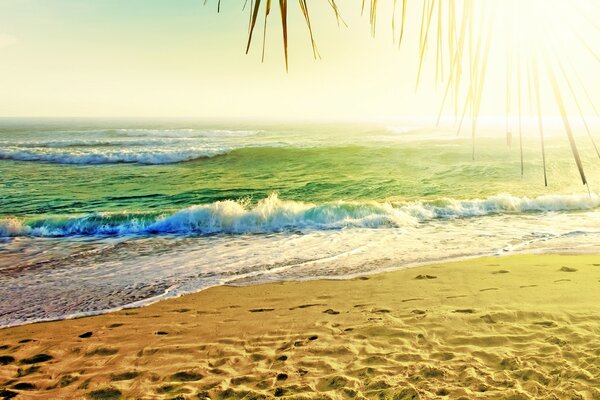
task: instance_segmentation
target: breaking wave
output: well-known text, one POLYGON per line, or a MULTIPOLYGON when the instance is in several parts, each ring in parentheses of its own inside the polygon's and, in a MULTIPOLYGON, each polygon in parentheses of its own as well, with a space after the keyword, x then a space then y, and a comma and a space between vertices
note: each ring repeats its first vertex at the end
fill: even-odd
POLYGON ((32 236, 47 237, 183 234, 194 235, 270 233, 292 231, 324 230, 354 228, 397 228, 408 227, 434 220, 478 217, 487 215, 588 210, 600 207, 600 197, 596 195, 547 195, 534 198, 516 197, 509 194, 500 194, 484 199, 467 200, 443 199, 432 201, 395 203, 367 202, 334 202, 318 204, 281 200, 275 193, 253 205, 246 201, 236 201, 230 200, 189 207, 169 214, 145 213, 98 213, 79 216, 68 216, 29 220, 13 218, 0 219, 0 237, 32 236))
POLYGON ((26 137, 0 141, 0 160, 34 161, 61 164, 81 164, 85 165, 122 163, 165 164, 182 162, 225 154, 233 149, 246 146, 248 142, 239 142, 246 137, 256 135, 260 131, 242 130, 206 130, 184 129, 167 130, 159 129, 121 129, 117 130, 77 131, 69 132, 70 139, 61 139, 61 132, 45 132, 46 138, 41 140, 37 135, 35 140, 26 137))
POLYGON ((152 164, 168 164, 189 161, 201 158, 207 158, 229 153, 230 148, 225 147, 196 148, 192 147, 187 149, 179 148, 174 148, 170 149, 166 148, 140 150, 135 148, 103 151, 96 150, 63 151, 49 150, 12 148, 6 149, 0 149, 0 159, 24 161, 37 161, 60 164, 76 164, 89 165, 106 164, 129 163, 152 164))

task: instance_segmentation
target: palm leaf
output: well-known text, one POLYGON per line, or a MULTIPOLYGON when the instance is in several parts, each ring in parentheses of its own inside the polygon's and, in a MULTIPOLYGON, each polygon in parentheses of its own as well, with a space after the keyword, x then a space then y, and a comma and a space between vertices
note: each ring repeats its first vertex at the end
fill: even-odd
MULTIPOLYGON (((422 0, 420 8, 415 9, 416 16, 420 16, 420 21, 417 25, 418 35, 414 35, 414 39, 418 39, 418 68, 416 78, 417 88, 421 79, 428 48, 435 46, 435 71, 436 83, 442 81, 446 87, 437 118, 438 124, 448 102, 452 101, 457 122, 457 133, 461 131, 465 118, 469 115, 471 121, 472 157, 475 158, 475 138, 479 113, 484 91, 491 44, 492 27, 494 20, 494 10, 489 7, 502 3, 470 0, 462 0, 457 7, 458 0, 422 0), (483 22, 475 25, 476 18, 481 18, 483 22), (434 13, 437 21, 432 25, 434 13), (461 100, 462 88, 466 88, 461 100)), ((523 85, 527 84, 530 111, 536 110, 541 145, 544 174, 544 184, 547 185, 545 141, 542 121, 540 73, 535 56, 528 55, 524 57, 517 52, 517 59, 513 59, 513 38, 507 33, 506 90, 506 141, 510 146, 512 137, 510 124, 513 105, 513 78, 517 88, 516 101, 517 105, 521 174, 524 175, 523 126, 523 85), (527 72, 524 83, 523 67, 527 72), (511 73, 516 67, 516 74, 511 73)), ((545 74, 554 94, 554 100, 560 112, 574 159, 583 183, 588 184, 557 77, 545 54, 544 56, 545 74)), ((267 21, 271 11, 271 0, 251 0, 246 53, 249 52, 261 8, 264 4, 264 16, 262 50, 262 61, 265 56, 267 21)), ((600 152, 593 138, 579 99, 568 73, 559 61, 560 72, 579 113, 596 154, 600 159, 600 152)), ((398 36, 398 46, 402 45, 405 35, 408 0, 402 0, 400 30, 397 36, 396 12, 399 0, 393 0, 391 19, 393 42, 398 36)), ((286 72, 289 68, 288 43, 288 0, 279 0, 286 72)), ((314 58, 320 57, 315 38, 307 0, 297 0, 308 31, 314 58)), ((378 0, 369 0, 369 18, 372 36, 376 33, 378 10, 378 0)), ((600 63, 600 56, 585 39, 575 33, 586 50, 600 63)), ((339 24, 344 22, 335 0, 327 0, 339 24)), ((597 111, 584 83, 580 82, 586 97, 598 116, 597 111)), ((367 1, 361 0, 361 15, 365 10, 367 1)), ((221 1, 218 0, 217 11, 220 11, 221 1)))

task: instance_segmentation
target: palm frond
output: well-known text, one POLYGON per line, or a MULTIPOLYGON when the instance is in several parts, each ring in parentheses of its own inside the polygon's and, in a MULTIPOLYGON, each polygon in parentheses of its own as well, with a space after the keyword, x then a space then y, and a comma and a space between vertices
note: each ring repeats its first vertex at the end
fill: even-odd
MULTIPOLYGON (((408 8, 414 11, 418 31, 410 36, 418 45, 418 68, 415 80, 417 88, 422 77, 428 49, 435 48, 435 83, 442 82, 444 86, 444 93, 437 117, 438 124, 444 111, 450 101, 454 106, 454 115, 457 122, 457 134, 461 131, 467 115, 471 122, 472 155, 475 159, 475 139, 482 100, 485 96, 485 85, 495 17, 495 9, 501 2, 494 3, 472 0, 421 0, 415 8, 408 6, 408 0, 402 0, 402 6, 398 6, 398 0, 393 0, 391 17, 392 39, 400 47, 405 39, 408 8), (397 33, 397 8, 401 9, 400 27, 397 33)), ((546 69, 540 70, 536 55, 522 53, 511 29, 512 20, 506 23, 506 81, 505 88, 506 142, 510 147, 512 140, 511 116, 515 105, 518 123, 521 175, 524 176, 523 125, 523 89, 526 85, 530 112, 537 115, 544 174, 544 183, 547 187, 546 151, 541 102, 542 84, 540 77, 544 75, 554 95, 554 101, 560 113, 572 153, 583 184, 587 184, 587 180, 563 96, 560 89, 559 79, 567 86, 570 99, 574 102, 594 150, 600 160, 600 153, 584 115, 584 111, 570 75, 562 63, 558 61, 560 75, 558 76, 545 54, 542 58, 546 69), (517 92, 513 95, 514 85, 517 92)), ((264 61, 268 18, 272 9, 271 0, 251 0, 246 54, 250 49, 262 6, 264 13, 262 55, 264 61)), ((289 70, 288 43, 288 0, 279 0, 285 68, 289 70)), ((320 58, 307 0, 298 0, 298 5, 308 31, 314 58, 320 58)), ((361 0, 361 15, 367 8, 372 36, 376 33, 379 0, 361 0)), ((586 39, 577 34, 584 49, 600 64, 598 53, 586 39)), ((346 24, 335 0, 327 0, 338 24, 346 24)), ((598 112, 580 77, 576 74, 587 99, 598 117, 598 112)), ((596 23, 588 15, 584 15, 597 28, 596 23)), ((218 0, 217 10, 220 11, 222 1, 218 0)), ((546 34, 552 37, 552 31, 546 34)))

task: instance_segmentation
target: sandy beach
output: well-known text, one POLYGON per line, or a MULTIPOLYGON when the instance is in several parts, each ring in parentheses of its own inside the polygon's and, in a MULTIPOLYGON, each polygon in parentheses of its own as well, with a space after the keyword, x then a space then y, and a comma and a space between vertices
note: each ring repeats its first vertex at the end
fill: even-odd
POLYGON ((147 306, 98 316, 8 328, 0 331, 0 378, 3 398, 32 399, 50 398, 73 399, 257 399, 261 398, 360 399, 474 399, 599 399, 600 391, 600 256, 525 255, 478 259, 422 267, 342 281, 338 280, 276 283, 242 287, 218 287, 147 306))
POLYGON ((430 400, 600 400, 600 0, 253 1, 187 0, 0 0, 0 369, 0 400, 430 400))

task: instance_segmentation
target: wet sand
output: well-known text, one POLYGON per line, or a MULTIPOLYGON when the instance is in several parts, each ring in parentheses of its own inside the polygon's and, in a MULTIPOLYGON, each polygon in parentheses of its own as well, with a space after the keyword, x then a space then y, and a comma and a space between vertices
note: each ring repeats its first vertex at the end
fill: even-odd
POLYGON ((478 259, 416 268, 342 281, 289 282, 242 287, 218 287, 145 307, 79 319, 27 325, 0 330, 0 398, 33 399, 243 399, 283 398, 292 399, 600 399, 600 255, 528 255, 478 259))

